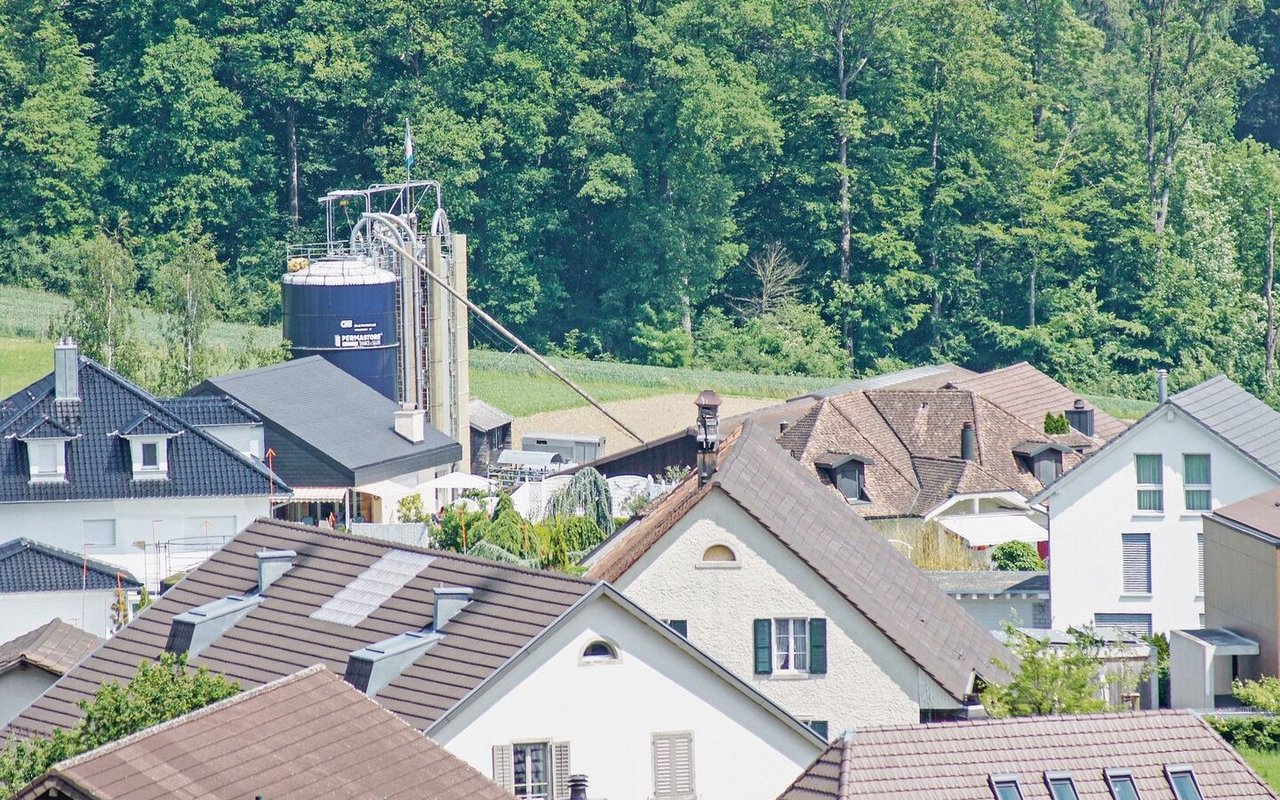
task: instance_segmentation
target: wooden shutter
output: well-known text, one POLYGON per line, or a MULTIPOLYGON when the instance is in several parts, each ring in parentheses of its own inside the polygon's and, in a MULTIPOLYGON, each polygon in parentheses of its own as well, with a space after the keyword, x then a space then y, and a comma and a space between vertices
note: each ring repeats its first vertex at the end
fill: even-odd
POLYGON ((1150 534, 1141 534, 1122 534, 1123 566, 1123 590, 1127 593, 1151 593, 1151 573, 1150 534))
POLYGON ((808 670, 810 674, 825 674, 827 670, 827 651, 826 620, 822 618, 811 618, 808 625, 809 643, 809 661, 808 670))
POLYGON ((552 754, 552 770, 551 779, 553 800, 568 800, 570 793, 568 781, 571 773, 570 760, 570 747, 568 742, 556 742, 551 745, 552 754))
POLYGON ((513 749, 511 745, 496 745, 492 747, 493 779, 502 789, 509 793, 514 792, 513 755, 513 749))
POLYGON ((772 624, 770 619, 755 619, 754 624, 754 674, 771 674, 772 670, 773 657, 771 637, 772 624))
POLYGON ((652 734, 654 797, 664 800, 677 800, 695 797, 692 732, 652 734))

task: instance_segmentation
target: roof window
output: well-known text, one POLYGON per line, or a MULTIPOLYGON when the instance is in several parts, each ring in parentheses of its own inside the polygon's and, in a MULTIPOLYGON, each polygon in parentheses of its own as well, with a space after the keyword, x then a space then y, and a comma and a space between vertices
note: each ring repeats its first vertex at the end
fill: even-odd
POLYGON ((1050 793, 1052 800, 1080 800, 1071 775, 1064 772, 1054 772, 1045 774, 1045 781, 1050 793))
POLYGON ((1188 765, 1166 765, 1166 775, 1177 800, 1203 800, 1192 768, 1188 765))
POLYGON ((990 775, 989 780, 995 800, 1024 800, 1016 775, 990 775))
POLYGON ((1106 780, 1114 800, 1141 800, 1138 792, 1131 772, 1127 770, 1115 770, 1107 769, 1105 773, 1106 780))

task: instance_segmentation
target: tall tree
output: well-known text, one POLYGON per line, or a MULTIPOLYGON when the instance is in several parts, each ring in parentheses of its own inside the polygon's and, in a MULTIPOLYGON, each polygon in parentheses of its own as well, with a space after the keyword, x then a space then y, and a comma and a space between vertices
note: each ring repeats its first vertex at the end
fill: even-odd
POLYGON ((119 231, 113 234, 98 230, 77 248, 77 274, 71 286, 71 302, 68 319, 64 323, 65 331, 76 339, 85 354, 101 362, 108 368, 129 375, 137 368, 133 321, 133 314, 138 302, 136 287, 138 272, 135 260, 122 239, 123 233, 119 231))
POLYGON ((183 393, 208 376, 209 355, 205 338, 209 325, 217 316, 219 305, 225 302, 227 283, 223 264, 218 259, 209 236, 196 228, 186 233, 186 240, 158 271, 155 281, 159 308, 172 316, 164 332, 170 353, 163 383, 169 392, 183 393))

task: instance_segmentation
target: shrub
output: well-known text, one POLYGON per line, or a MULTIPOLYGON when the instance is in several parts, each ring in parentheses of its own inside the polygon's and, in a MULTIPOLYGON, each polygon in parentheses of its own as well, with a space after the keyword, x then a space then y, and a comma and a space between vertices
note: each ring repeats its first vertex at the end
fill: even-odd
POLYGON ((997 546, 991 550, 991 559, 994 569, 1008 571, 1041 571, 1046 569, 1046 564, 1040 557, 1033 546, 1025 542, 1017 541, 1010 541, 997 546))

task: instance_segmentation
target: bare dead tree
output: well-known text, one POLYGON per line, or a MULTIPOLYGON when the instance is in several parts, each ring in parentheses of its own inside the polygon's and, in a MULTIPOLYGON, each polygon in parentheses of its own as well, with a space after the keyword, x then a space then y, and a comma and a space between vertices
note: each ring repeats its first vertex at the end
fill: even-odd
POLYGON ((766 244, 763 251, 749 259, 747 265, 759 286, 757 294, 747 297, 730 297, 731 302, 735 310, 744 317, 758 317, 775 310, 785 302, 794 299, 799 293, 799 283, 805 264, 793 260, 780 242, 766 244))

